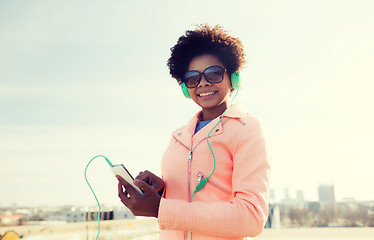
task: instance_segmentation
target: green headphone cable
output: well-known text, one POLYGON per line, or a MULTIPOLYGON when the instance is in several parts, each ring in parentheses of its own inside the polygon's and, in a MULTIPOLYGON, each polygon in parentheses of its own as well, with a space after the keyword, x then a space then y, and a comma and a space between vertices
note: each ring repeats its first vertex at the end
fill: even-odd
MULTIPOLYGON (((214 153, 210 145, 209 141, 209 137, 211 133, 217 126, 221 121, 225 115, 226 112, 231 106, 239 91, 239 89, 238 88, 234 96, 229 105, 223 113, 220 119, 210 131, 207 136, 207 143, 213 157, 213 161, 214 163, 212 172, 205 178, 201 180, 199 184, 196 187, 192 194, 191 199, 191 203, 193 200, 194 194, 199 191, 204 187, 211 176, 214 172, 216 167, 216 162, 214 153)), ((191 233, 191 240, 192 240, 192 231, 191 233)))
POLYGON ((98 205, 99 210, 98 211, 98 232, 96 238, 96 240, 98 240, 99 235, 100 231, 100 220, 101 206, 95 193, 93 189, 89 183, 86 175, 87 169, 89 165, 95 158, 99 157, 103 157, 112 168, 113 166, 113 165, 105 156, 101 155, 97 155, 90 160, 86 166, 84 173, 84 176, 87 183, 93 194, 96 201, 98 205))

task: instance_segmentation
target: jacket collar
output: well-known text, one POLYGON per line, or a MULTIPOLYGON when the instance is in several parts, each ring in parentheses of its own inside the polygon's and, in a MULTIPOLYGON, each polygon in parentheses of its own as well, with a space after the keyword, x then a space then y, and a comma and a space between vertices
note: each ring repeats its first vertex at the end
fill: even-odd
POLYGON ((197 124, 201 117, 202 111, 200 111, 194 115, 194 116, 186 125, 181 128, 177 129, 173 134, 175 139, 185 146, 191 150, 197 143, 206 138, 209 132, 212 130, 210 135, 209 136, 211 137, 222 133, 222 125, 226 118, 240 118, 247 113, 242 106, 237 104, 233 104, 226 112, 224 117, 220 123, 213 130, 211 129, 217 124, 221 117, 220 116, 212 120, 209 124, 194 135, 194 132, 197 124), (194 145, 192 147, 192 140, 194 145))
POLYGON ((224 117, 236 118, 240 118, 244 116, 247 112, 240 104, 232 104, 226 112, 224 117))

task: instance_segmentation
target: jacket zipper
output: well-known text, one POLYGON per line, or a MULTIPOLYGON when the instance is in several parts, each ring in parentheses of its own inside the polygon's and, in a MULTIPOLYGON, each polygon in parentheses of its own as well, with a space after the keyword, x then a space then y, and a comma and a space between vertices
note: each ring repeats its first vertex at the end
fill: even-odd
POLYGON ((192 156, 193 152, 199 144, 203 142, 207 138, 202 139, 192 150, 184 144, 174 136, 173 137, 174 139, 187 149, 189 150, 188 161, 188 201, 191 202, 191 191, 190 187, 191 177, 191 172, 192 156))
MULTIPOLYGON (((190 184, 191 167, 192 155, 192 150, 180 141, 174 136, 173 136, 176 141, 178 142, 187 149, 189 150, 188 161, 188 189, 187 187, 188 191, 188 201, 190 202, 191 195, 190 184)), ((188 233, 186 230, 184 233, 184 240, 188 239, 188 233)))
MULTIPOLYGON (((219 189, 220 190, 228 194, 230 194, 232 193, 218 184, 214 182, 209 178, 207 181, 208 182, 219 189)), ((201 181, 202 180, 205 178, 203 174, 203 173, 200 172, 196 175, 198 176, 198 180, 197 183, 199 184, 201 181)))
MULTIPOLYGON (((190 187, 191 175, 191 170, 192 154, 193 152, 199 144, 205 140, 206 140, 206 138, 202 139, 192 150, 184 144, 174 136, 173 137, 174 139, 187 149, 189 150, 188 161, 188 201, 191 202, 191 191, 190 187)), ((184 233, 184 238, 185 240, 188 239, 188 233, 186 230, 184 233)))
POLYGON ((188 196, 189 198, 188 200, 190 203, 191 199, 191 191, 190 187, 191 175, 191 170, 192 154, 192 150, 189 151, 188 162, 188 196))

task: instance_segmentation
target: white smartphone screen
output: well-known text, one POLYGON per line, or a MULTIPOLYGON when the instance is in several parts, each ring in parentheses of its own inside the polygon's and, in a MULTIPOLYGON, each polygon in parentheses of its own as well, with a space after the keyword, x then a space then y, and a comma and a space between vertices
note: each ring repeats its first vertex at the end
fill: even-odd
POLYGON ((112 170, 112 171, 115 175, 119 175, 120 176, 126 181, 135 189, 140 193, 143 193, 143 191, 133 183, 134 179, 129 172, 122 163, 117 165, 113 165, 112 170))

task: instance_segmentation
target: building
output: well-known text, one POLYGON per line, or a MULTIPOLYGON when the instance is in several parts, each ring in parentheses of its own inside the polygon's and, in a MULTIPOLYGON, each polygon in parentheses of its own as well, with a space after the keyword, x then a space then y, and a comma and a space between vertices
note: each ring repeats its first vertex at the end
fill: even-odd
POLYGON ((318 188, 318 192, 319 202, 321 205, 321 207, 328 206, 335 206, 336 203, 335 198, 334 187, 333 185, 321 184, 318 188))
POLYGON ((18 225, 22 225, 24 221, 23 216, 20 214, 11 214, 9 215, 4 215, 0 216, 0 221, 1 225, 10 226, 18 225))
POLYGON ((72 212, 67 212, 66 215, 66 222, 82 222, 86 220, 86 213, 81 211, 70 211, 72 212))
POLYGON ((275 189, 271 189, 269 196, 269 199, 271 203, 275 203, 276 202, 276 198, 275 194, 276 196, 275 189))
POLYGON ((290 197, 289 190, 290 189, 286 188, 284 190, 284 199, 285 201, 289 201, 291 198, 290 197))
POLYGON ((316 214, 319 213, 320 209, 320 203, 318 202, 309 202, 308 201, 307 206, 308 211, 316 214))
MULTIPOLYGON (((80 209, 72 208, 71 211, 67 212, 66 215, 66 222, 76 222, 93 221, 97 221, 98 217, 98 212, 95 208, 95 210, 91 209, 80 209)), ((133 214, 127 209, 123 208, 119 208, 117 209, 103 209, 100 213, 100 220, 105 220, 124 219, 131 219, 135 218, 133 214)))
POLYGON ((269 209, 268 218, 265 227, 266 228, 274 228, 279 229, 281 225, 280 216, 280 212, 279 205, 277 204, 271 204, 269 205, 269 209))
POLYGON ((301 190, 297 190, 296 193, 296 201, 301 204, 303 204, 305 200, 304 199, 304 192, 301 190))

